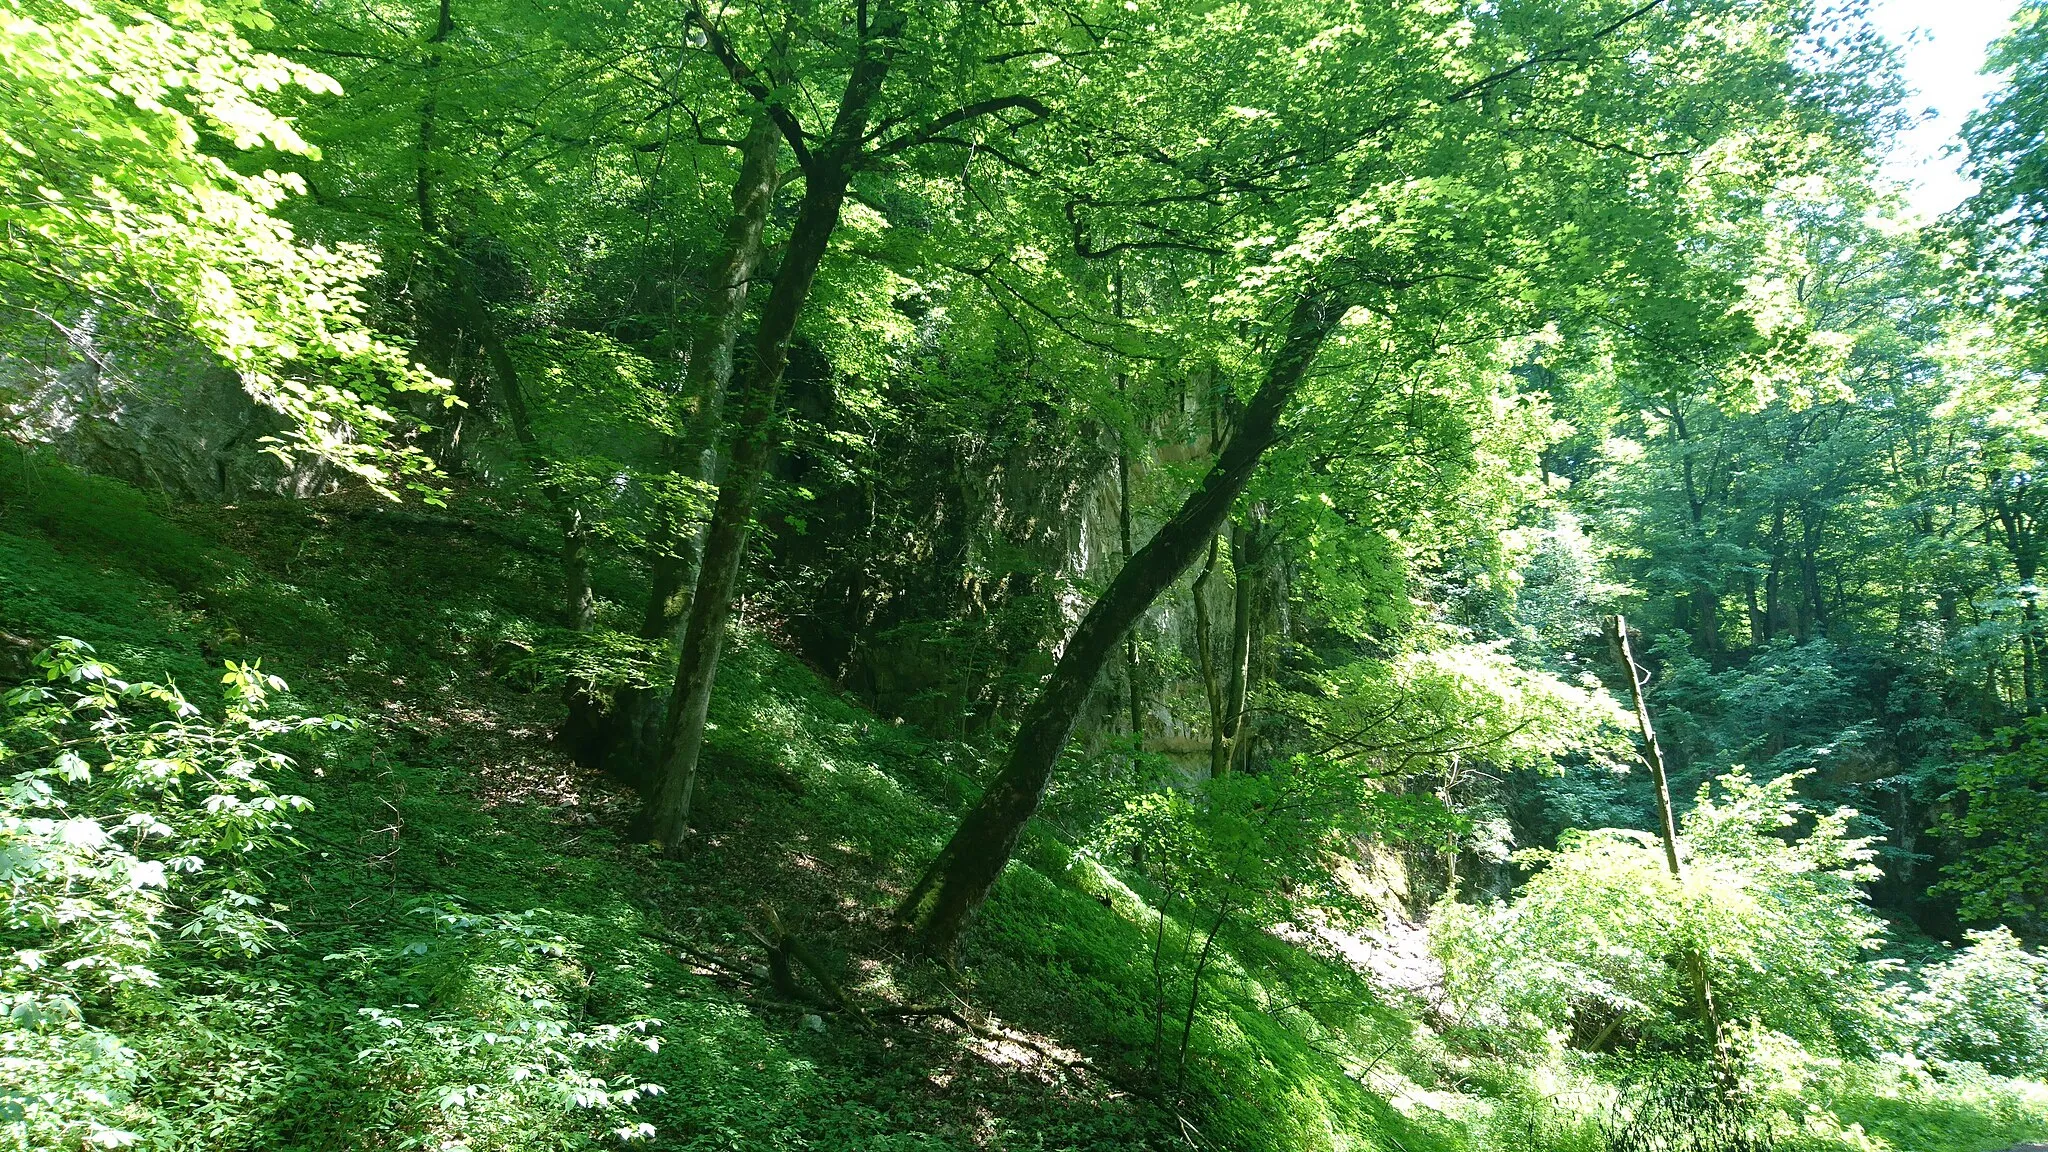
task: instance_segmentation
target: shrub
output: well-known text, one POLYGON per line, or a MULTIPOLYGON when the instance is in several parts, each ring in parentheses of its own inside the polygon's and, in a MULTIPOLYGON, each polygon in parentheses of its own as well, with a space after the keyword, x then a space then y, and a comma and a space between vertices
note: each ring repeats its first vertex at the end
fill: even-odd
POLYGON ((1958 764, 1955 790, 1944 798, 1951 806, 1938 827, 1960 847, 1957 858, 1943 868, 1947 878, 1936 890, 1956 896, 1962 918, 1979 921, 1999 920, 2033 930, 2048 926, 2048 844, 2039 832, 2048 822, 2048 717, 2031 717, 2021 729, 2004 729, 1975 750, 1985 754, 1958 764))
POLYGON ((1872 873, 1867 842, 1847 835, 1852 813, 1812 814, 1791 794, 1797 775, 1759 784, 1737 771, 1703 789, 1680 837, 1690 852, 1683 880, 1668 873, 1661 844, 1649 834, 1615 829, 1569 835, 1558 850, 1524 853, 1521 860, 1542 865, 1515 903, 1482 910, 1454 904, 1439 910, 1432 932, 1453 1002, 1468 1018, 1513 1032, 1565 1035, 1592 1049, 1623 1038, 1670 1050, 1694 1046, 1702 1037, 1690 956, 1701 960, 1723 1022, 1755 1022, 1826 1051, 1866 1050, 1881 1040, 1883 1007, 1879 968, 1864 959, 1881 937, 1881 922, 1868 911, 1859 883, 1872 873), (1783 830, 1810 818, 1812 832, 1788 841, 1783 830))
POLYGON ((572 997, 587 994, 587 977, 568 937, 549 926, 550 912, 478 914, 446 900, 416 904, 411 910, 426 931, 397 950, 363 948, 325 958, 367 980, 388 972, 421 997, 416 1001, 358 1008, 349 1030, 356 1052, 357 1090, 382 1096, 395 1125, 405 1132, 437 1133, 472 1150, 553 1147, 563 1134, 609 1122, 611 1136, 628 1141, 651 1137, 655 1129, 631 1116, 634 1104, 663 1090, 626 1074, 595 1075, 591 1063, 612 1064, 632 1046, 658 1052, 657 1019, 641 1018, 615 1024, 587 1020, 572 997))
POLYGON ((158 982, 153 965, 168 936, 201 955, 252 955, 265 949, 275 929, 259 862, 269 850, 292 843, 286 814, 309 805, 302 797, 277 793, 267 779, 291 765, 276 745, 292 733, 345 726, 340 718, 266 717, 268 697, 285 685, 253 665, 226 664, 223 720, 210 721, 173 686, 125 682, 83 642, 66 639, 36 658, 44 678, 7 694, 0 762, 14 769, 0 796, 0 991, 0 1079, 10 1086, 0 1101, 0 1132, 16 1147, 118 1146, 134 1140, 126 1129, 140 1114, 125 1098, 136 1057, 107 1023, 130 993, 158 982), (132 714, 139 707, 159 708, 168 718, 146 723, 132 714))
POLYGON ((1968 945, 1949 960, 1922 969, 1922 988, 1911 998, 1918 1018, 1921 1053, 1931 1060, 1974 1063, 2002 1075, 2038 1075, 2048 1071, 2048 957, 2027 951, 2008 928, 1969 932, 1968 945))

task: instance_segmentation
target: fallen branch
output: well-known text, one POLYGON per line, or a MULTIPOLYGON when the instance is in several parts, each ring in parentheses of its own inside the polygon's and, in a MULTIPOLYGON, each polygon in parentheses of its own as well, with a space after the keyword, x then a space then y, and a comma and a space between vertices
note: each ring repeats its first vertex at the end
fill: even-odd
POLYGON ((768 953, 771 979, 777 991, 791 998, 814 1003, 830 1010, 844 1011, 869 1029, 875 1025, 869 1015, 849 998, 830 971, 802 941, 787 930, 775 909, 771 906, 764 909, 764 920, 769 931, 765 934, 750 925, 746 930, 768 953), (791 966, 792 960, 810 974, 823 991, 822 997, 803 988, 797 981, 791 966))

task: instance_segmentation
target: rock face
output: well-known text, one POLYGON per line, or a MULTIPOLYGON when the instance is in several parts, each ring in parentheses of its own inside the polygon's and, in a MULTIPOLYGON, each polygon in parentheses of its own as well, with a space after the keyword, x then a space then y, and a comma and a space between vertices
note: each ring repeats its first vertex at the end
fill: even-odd
MULTIPOLYGON (((1075 625, 1122 562, 1122 501, 1117 440, 1103 425, 1038 402, 986 412, 986 426, 964 435, 958 410, 936 408, 916 393, 903 397, 903 421, 886 429, 872 456, 887 463, 855 474, 805 444, 861 431, 831 426, 833 405, 806 398, 799 384, 791 406, 823 427, 824 436, 801 436, 785 457, 779 480, 812 493, 800 528, 768 523, 769 613, 787 622, 788 636, 805 659, 883 714, 907 718, 934 732, 967 736, 1025 707, 1075 625)), ((1189 575, 1155 605, 1139 626, 1139 695, 1147 746, 1205 774, 1208 756, 1206 700, 1197 670, 1189 575)), ((1133 546, 1141 546, 1210 456, 1207 414, 1187 407, 1160 420, 1130 455, 1133 546)), ((1129 733, 1129 683, 1120 660, 1099 686, 1075 736, 1079 746, 1098 750, 1129 733)), ((1228 643, 1231 586, 1227 560, 1207 593, 1221 643, 1228 643)))
POLYGON ((20 344, 27 352, 0 364, 0 431, 19 441, 44 445, 53 454, 90 471, 189 500, 224 500, 255 493, 297 496, 321 495, 336 488, 335 476, 314 461, 287 466, 265 450, 264 439, 284 427, 281 418, 252 400, 234 374, 192 348, 144 343, 133 333, 105 333, 90 315, 67 327, 63 336, 32 334, 20 344))

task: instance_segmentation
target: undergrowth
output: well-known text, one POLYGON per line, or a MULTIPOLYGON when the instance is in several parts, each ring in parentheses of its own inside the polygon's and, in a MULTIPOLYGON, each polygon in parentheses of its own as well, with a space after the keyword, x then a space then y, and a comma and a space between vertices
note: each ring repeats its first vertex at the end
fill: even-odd
MULTIPOLYGON (((1606 1098, 1585 1058, 1557 1052, 1535 1062, 1430 1032, 1419 1006, 1393 1001, 1340 960, 1239 924, 1221 930, 1182 1061, 1161 1060, 1181 1022, 1158 1011, 1191 993, 1184 973, 1154 968, 1154 939, 1189 940, 1208 926, 1158 914, 1159 894, 1046 826, 1036 832, 992 899, 956 974, 907 958, 886 917, 973 791, 989 750, 930 738, 865 712, 773 647, 744 635, 721 674, 692 851, 671 863, 624 838, 631 796, 572 767, 548 739, 560 705, 503 655, 544 630, 553 556, 464 526, 461 501, 439 520, 346 501, 270 502, 203 510, 160 506, 127 488, 19 457, 0 462, 0 630, 43 647, 74 636, 129 678, 176 686, 205 715, 220 713, 224 661, 252 662, 291 685, 289 708, 356 722, 266 768, 266 786, 309 801, 277 842, 237 864, 261 880, 267 930, 260 947, 220 950, 170 931, 154 945, 151 980, 81 1000, 77 1022, 113 1039, 123 1061, 63 1140, 160 1149, 580 1149, 632 1142, 667 1149, 1459 1149, 1598 1149, 1606 1098), (802 936, 875 1024, 775 993, 756 940, 768 910, 802 936)), ((1777 1087, 1811 1147, 1978 1151, 2048 1134, 2048 1100, 1990 1076, 1932 1081, 1920 1068, 1811 1068, 1777 1087)), ((0 1103, 17 1148, 32 1146, 20 1102, 0 1103)), ((10 1059, 42 1023, 14 1020, 10 1059)), ((10 951, 36 928, 7 925, 10 951)))

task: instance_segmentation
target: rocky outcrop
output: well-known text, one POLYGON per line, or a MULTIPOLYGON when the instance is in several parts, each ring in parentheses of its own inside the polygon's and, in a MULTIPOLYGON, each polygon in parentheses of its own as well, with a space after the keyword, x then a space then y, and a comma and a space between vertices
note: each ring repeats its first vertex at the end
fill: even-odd
MULTIPOLYGON (((817 430, 795 436, 778 478, 812 497, 791 507, 794 517, 764 522, 765 613, 805 659, 882 714, 908 719, 934 732, 965 736, 1016 714, 1050 668, 1064 639, 1122 564, 1124 495, 1116 436, 1101 424, 1049 402, 1016 402, 972 416, 955 399, 906 388, 887 405, 898 416, 863 455, 849 460, 816 447, 874 435, 871 427, 846 421, 824 384, 795 380, 790 403, 799 420, 817 430)), ((1139 721, 1148 751, 1167 757, 1193 779, 1208 773, 1210 717, 1200 670, 1191 571, 1151 607, 1137 625, 1139 721)), ((1205 384, 1195 380, 1182 390, 1181 402, 1152 421, 1128 459, 1132 546, 1142 546, 1215 450, 1205 384)), ((1120 655, 1098 683, 1075 734, 1076 747, 1097 753, 1128 737, 1131 727, 1131 677, 1120 655)), ((1234 570, 1227 545, 1205 595, 1218 649, 1231 644, 1234 570)), ((1262 572, 1270 618, 1260 623, 1276 642, 1287 630, 1280 586, 1262 572)))
POLYGON ((41 445, 52 454, 89 471, 188 500, 220 500, 261 493, 304 497, 328 493, 337 486, 334 474, 314 460, 287 465, 267 450, 266 439, 284 429, 282 419, 249 397, 237 376, 195 348, 147 340, 142 333, 105 331, 90 314, 56 331, 9 332, 18 353, 0 362, 0 431, 19 442, 41 445))

